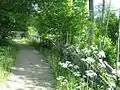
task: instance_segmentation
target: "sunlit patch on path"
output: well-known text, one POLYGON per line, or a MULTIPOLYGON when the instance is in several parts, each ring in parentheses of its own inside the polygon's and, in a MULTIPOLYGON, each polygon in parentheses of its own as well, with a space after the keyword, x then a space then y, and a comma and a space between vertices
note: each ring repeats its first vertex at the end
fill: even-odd
POLYGON ((20 50, 17 55, 16 62, 16 63, 15 67, 12 68, 13 74, 8 81, 8 83, 4 86, 0 88, 0 90, 55 90, 55 81, 51 70, 45 62, 43 62, 42 58, 39 53, 35 50, 34 49, 34 48, 27 45, 21 44, 19 44, 20 50))

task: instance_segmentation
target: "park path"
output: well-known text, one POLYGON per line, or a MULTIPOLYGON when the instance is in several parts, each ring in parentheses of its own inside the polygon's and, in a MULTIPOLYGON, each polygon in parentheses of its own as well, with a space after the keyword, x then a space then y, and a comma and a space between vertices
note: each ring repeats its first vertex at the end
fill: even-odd
POLYGON ((13 74, 8 81, 7 85, 3 86, 5 87, 0 88, 0 90, 55 90, 55 81, 51 70, 48 66, 48 64, 43 61, 42 56, 41 57, 39 52, 38 52, 32 47, 28 45, 22 44, 18 44, 19 49, 20 49, 17 55, 16 59, 16 63, 15 67, 12 68, 13 74))

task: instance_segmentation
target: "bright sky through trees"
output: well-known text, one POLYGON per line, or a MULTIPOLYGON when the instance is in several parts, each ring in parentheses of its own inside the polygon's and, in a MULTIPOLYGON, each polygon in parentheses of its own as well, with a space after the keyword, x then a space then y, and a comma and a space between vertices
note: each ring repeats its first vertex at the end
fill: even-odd
MULTIPOLYGON (((111 9, 113 10, 116 10, 120 8, 120 0, 111 0, 111 7, 112 5, 111 9)), ((94 4, 95 6, 103 3, 101 2, 104 0, 94 0, 94 4)), ((119 15, 119 11, 116 11, 116 15, 118 16, 119 15)), ((106 1, 109 5, 110 0, 106 0, 106 1)))
MULTIPOLYGON (((111 0, 111 3, 112 7, 116 8, 114 9, 119 9, 120 7, 120 0, 111 0)), ((103 0, 94 0, 94 4, 97 5, 101 3, 102 3, 103 0)), ((106 0, 107 2, 108 4, 110 0, 106 0)))

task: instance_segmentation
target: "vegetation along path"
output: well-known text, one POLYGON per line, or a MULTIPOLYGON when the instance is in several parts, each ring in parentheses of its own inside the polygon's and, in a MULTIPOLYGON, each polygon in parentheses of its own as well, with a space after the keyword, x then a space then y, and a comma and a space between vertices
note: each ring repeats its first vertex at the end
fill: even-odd
POLYGON ((1 88, 0 89, 1 90, 55 90, 54 88, 55 82, 53 76, 51 72, 51 70, 48 66, 47 63, 45 63, 39 53, 39 52, 36 51, 33 47, 23 44, 18 44, 18 45, 20 49, 17 55, 16 63, 15 67, 12 68, 13 74, 9 80, 8 81, 7 85, 1 88))

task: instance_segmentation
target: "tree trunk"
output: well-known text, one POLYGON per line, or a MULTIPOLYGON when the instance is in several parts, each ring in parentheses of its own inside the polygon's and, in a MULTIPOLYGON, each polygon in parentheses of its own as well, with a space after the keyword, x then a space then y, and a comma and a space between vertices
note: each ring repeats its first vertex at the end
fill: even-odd
POLYGON ((90 17, 90 21, 93 23, 92 30, 89 30, 89 39, 88 42, 89 40, 88 44, 89 42, 88 47, 93 44, 94 38, 94 0, 89 0, 89 11, 90 15, 89 13, 90 17))
POLYGON ((118 54, 117 58, 117 62, 120 62, 120 8, 119 10, 119 26, 118 39, 118 50, 117 54, 118 54))
POLYGON ((107 20, 105 30, 106 31, 102 33, 106 33, 105 34, 103 38, 103 47, 101 48, 104 48, 105 44, 105 38, 107 37, 108 27, 110 14, 111 2, 111 0, 109 2, 109 9, 107 15, 107 20))
POLYGON ((104 22, 104 18, 105 6, 105 0, 103 0, 102 9, 102 25, 104 22))
POLYGON ((89 5, 90 17, 91 21, 95 20, 94 19, 94 0, 89 0, 89 5))

